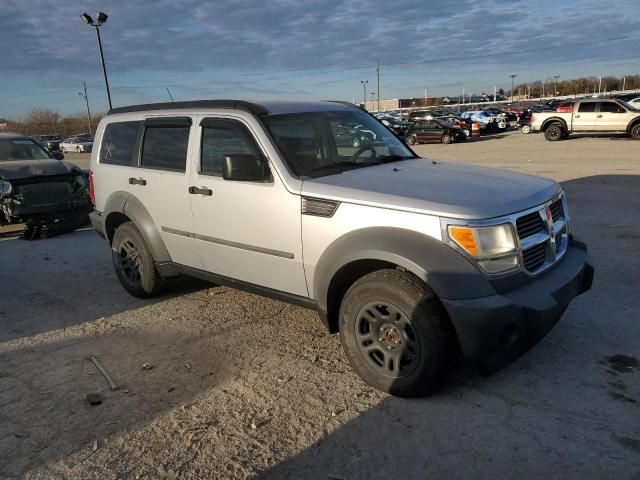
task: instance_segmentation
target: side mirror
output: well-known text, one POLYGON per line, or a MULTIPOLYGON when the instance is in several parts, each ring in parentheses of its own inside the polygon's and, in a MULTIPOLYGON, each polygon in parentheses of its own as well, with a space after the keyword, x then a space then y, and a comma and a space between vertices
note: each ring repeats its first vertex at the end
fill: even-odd
POLYGON ((235 154, 226 156, 223 166, 223 179, 233 181, 262 182, 269 182, 271 178, 267 160, 263 157, 250 154, 235 154))
POLYGON ((53 158, 57 159, 58 160, 62 160, 64 159, 64 155, 61 151, 57 150, 55 151, 53 151, 52 154, 53 158))

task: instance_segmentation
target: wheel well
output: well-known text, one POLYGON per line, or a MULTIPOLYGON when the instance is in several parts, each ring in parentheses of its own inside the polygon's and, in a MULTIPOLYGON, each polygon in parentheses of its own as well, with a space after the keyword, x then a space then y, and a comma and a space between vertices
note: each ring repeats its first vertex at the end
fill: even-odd
POLYGON ((567 130, 567 126, 563 119, 557 118, 552 118, 547 120, 542 124, 541 129, 542 132, 546 131, 546 130, 551 124, 556 123, 560 123, 563 127, 564 130, 567 130))
POLYGON ((627 129, 627 132, 631 132, 631 131, 636 125, 640 124, 640 117, 631 121, 627 129))
POLYGON ((339 332, 339 321, 338 321, 340 306, 343 298, 348 289, 359 279, 368 274, 379 270, 401 268, 399 266, 389 262, 378 260, 366 259, 352 262, 341 267, 334 275, 329 285, 327 295, 327 320, 329 331, 333 333, 339 332))
POLYGON ((114 235, 117 228, 123 223, 131 221, 127 216, 119 212, 113 212, 106 217, 105 224, 105 233, 110 245, 114 235))

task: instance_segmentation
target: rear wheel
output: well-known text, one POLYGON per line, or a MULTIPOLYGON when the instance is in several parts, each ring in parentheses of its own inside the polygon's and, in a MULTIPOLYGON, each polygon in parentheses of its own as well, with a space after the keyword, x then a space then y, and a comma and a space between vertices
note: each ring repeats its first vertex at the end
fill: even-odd
POLYGON ((346 354, 353 368, 367 383, 380 390, 399 396, 409 397, 423 395, 437 388, 449 354, 452 350, 445 312, 436 297, 419 281, 409 273, 396 270, 380 270, 364 276, 353 284, 344 296, 340 309, 339 319, 341 340, 346 354))
POLYGON ((453 140, 451 136, 452 135, 446 134, 442 136, 441 141, 444 144, 451 144, 453 140))
POLYGON ((530 125, 523 125, 521 129, 521 133, 525 134, 529 134, 531 132, 531 128, 530 125))
POLYGON ((555 122, 548 126, 545 132, 545 138, 549 141, 558 141, 562 139, 564 134, 564 129, 561 123, 555 122))
POLYGON ((115 233, 112 243, 112 260, 117 277, 124 288, 135 297, 146 298, 156 295, 162 288, 164 283, 155 266, 150 250, 139 231, 132 222, 126 222, 119 226, 115 233))
POLYGON ((632 127, 630 131, 630 135, 633 139, 638 140, 640 140, 640 122, 632 127))

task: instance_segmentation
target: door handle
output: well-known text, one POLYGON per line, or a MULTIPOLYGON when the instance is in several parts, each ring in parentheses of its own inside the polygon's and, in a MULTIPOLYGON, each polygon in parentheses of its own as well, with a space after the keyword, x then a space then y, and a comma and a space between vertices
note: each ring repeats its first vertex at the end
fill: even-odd
POLYGON ((196 194, 208 196, 212 196, 213 193, 212 190, 205 187, 200 187, 190 186, 188 190, 190 194, 196 194))
POLYGON ((580 115, 575 115, 574 118, 580 118, 580 115))
POLYGON ((602 118, 602 116, 600 113, 599 116, 598 114, 596 118, 602 118))
POLYGON ((137 178, 131 177, 128 180, 130 185, 138 185, 145 186, 147 183, 148 182, 144 179, 140 177, 137 178))

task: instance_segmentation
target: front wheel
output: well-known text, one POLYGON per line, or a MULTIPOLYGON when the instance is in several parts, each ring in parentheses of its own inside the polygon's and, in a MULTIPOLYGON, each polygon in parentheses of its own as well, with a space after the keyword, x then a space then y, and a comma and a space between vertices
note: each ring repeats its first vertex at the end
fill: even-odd
POLYGON ((154 296, 160 292, 164 283, 155 266, 150 250, 139 231, 132 222, 127 222, 120 225, 115 232, 112 243, 112 260, 117 277, 122 285, 131 295, 141 298, 146 298, 154 296))
POLYGON ((531 133, 531 129, 530 125, 523 125, 521 128, 521 133, 526 134, 527 134, 531 133))
POLYGON ((364 381, 377 389, 402 397, 422 396, 438 387, 448 356, 452 350, 446 314, 436 297, 417 279, 407 272, 395 270, 380 270, 364 276, 353 284, 344 296, 340 309, 339 322, 341 341, 351 365, 364 381))
POLYGON ((637 124, 631 128, 630 134, 631 138, 635 139, 636 140, 640 140, 640 123, 637 124))
POLYGON ((416 144, 417 142, 416 137, 412 135, 405 137, 406 144, 411 146, 416 144))
POLYGON ((451 144, 453 141, 452 137, 450 135, 446 134, 442 136, 441 141, 444 144, 451 144))

